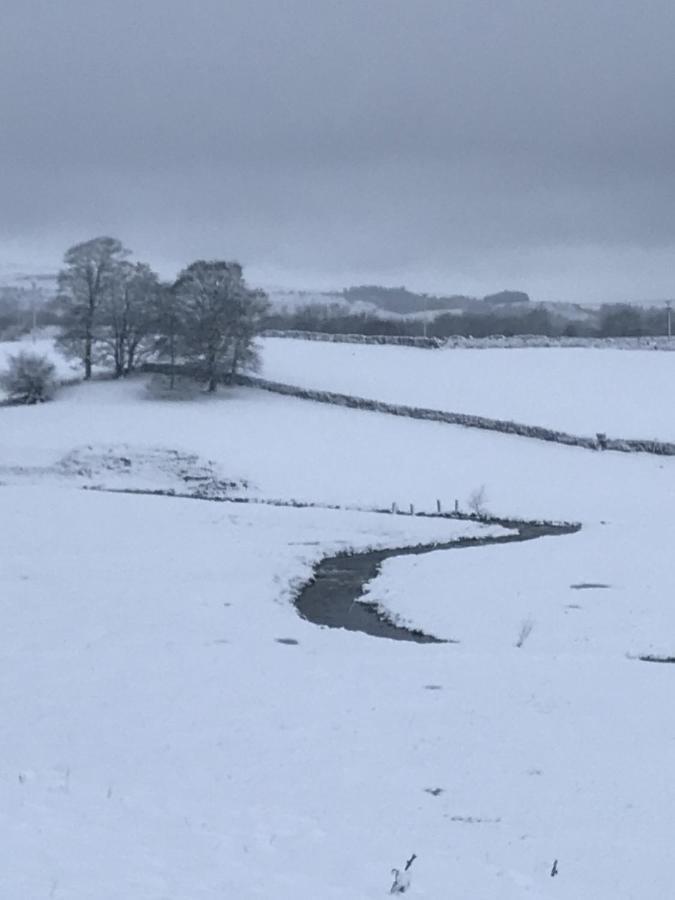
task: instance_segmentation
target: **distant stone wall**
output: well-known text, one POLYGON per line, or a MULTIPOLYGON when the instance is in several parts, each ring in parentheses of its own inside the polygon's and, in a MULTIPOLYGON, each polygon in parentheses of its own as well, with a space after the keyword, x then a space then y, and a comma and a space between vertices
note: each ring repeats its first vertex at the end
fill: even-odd
POLYGON ((432 337, 412 336, 380 335, 340 334, 292 330, 266 330, 262 335, 263 337, 286 338, 341 343, 351 343, 377 345, 388 345, 414 347, 425 349, 439 349, 445 345, 444 339, 432 337))
POLYGON ((651 440, 631 439, 615 439, 609 438, 602 442, 605 446, 600 448, 624 452, 639 452, 648 453, 656 455, 669 456, 675 455, 675 443, 651 440))
POLYGON ((531 426, 507 420, 492 419, 487 417, 412 406, 395 404, 327 391, 308 389, 249 376, 237 376, 236 383, 277 393, 329 404, 423 420, 439 422, 523 436, 552 442, 585 447, 589 449, 598 449, 597 438, 582 437, 537 426, 531 426))
POLYGON ((281 394, 324 403, 422 420, 439 422, 492 431, 594 450, 604 449, 625 452, 646 452, 659 455, 675 455, 675 443, 652 441, 607 438, 603 435, 593 437, 581 436, 543 427, 487 417, 412 406, 395 404, 327 391, 308 389, 249 376, 237 376, 236 383, 281 394))
MULTIPOLYGON (((647 440, 610 438, 602 434, 593 437, 576 435, 548 428, 482 416, 390 403, 344 394, 300 387, 271 381, 253 376, 238 375, 233 379, 236 384, 316 402, 428 421, 438 422, 491 431, 593 450, 610 450, 622 452, 640 452, 675 457, 675 443, 647 440)), ((141 371, 168 375, 172 372, 170 364, 146 363, 141 367, 141 371)), ((189 376, 195 374, 192 368, 180 365, 176 370, 177 374, 189 376)))
POLYGON ((549 337, 538 335, 522 335, 512 336, 494 335, 482 338, 451 336, 446 338, 405 336, 342 334, 332 334, 319 332, 272 330, 268 330, 263 333, 263 337, 294 338, 303 340, 380 345, 408 346, 429 349, 482 349, 563 348, 607 349, 675 351, 675 338, 670 339, 666 336, 601 338, 567 337, 549 337))
POLYGON ((675 338, 670 340, 667 336, 600 338, 568 337, 549 337, 538 335, 524 335, 510 336, 495 335, 482 338, 451 336, 444 340, 444 346, 449 349, 461 348, 472 349, 482 349, 557 348, 610 349, 675 351, 675 338))

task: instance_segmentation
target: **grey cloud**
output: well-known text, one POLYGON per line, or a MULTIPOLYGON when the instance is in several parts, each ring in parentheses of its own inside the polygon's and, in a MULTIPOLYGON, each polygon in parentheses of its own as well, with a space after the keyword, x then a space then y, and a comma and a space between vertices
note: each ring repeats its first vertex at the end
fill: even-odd
POLYGON ((624 274, 625 293, 663 295, 668 277, 658 261, 674 243, 675 127, 670 109, 674 70, 675 7, 669 2, 628 3, 531 0, 416 0, 220 0, 95 3, 4 0, 0 21, 0 233, 14 255, 22 242, 32 253, 103 231, 115 231, 140 253, 171 268, 196 255, 237 255, 256 272, 303 279, 410 278, 411 283, 451 291, 469 284, 501 287, 508 276, 549 296, 573 289, 580 299, 620 293, 611 260, 633 259, 644 267, 624 274))

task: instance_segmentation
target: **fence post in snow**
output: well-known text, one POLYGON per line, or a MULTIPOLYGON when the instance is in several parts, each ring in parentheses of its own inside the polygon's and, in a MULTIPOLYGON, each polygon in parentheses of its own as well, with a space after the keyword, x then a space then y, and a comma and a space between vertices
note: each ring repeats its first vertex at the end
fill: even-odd
POLYGON ((411 516, 414 515, 414 506, 411 502, 410 507, 410 514, 411 516))
POLYGON ((436 503, 437 513, 439 513, 440 514, 442 510, 441 504, 441 500, 437 498, 436 503))
POLYGON ((397 512, 397 506, 396 502, 393 502, 392 505, 392 514, 396 514, 397 512))
POLYGON ((459 511, 459 504, 458 499, 455 499, 454 504, 454 509, 455 513, 458 513, 459 511))

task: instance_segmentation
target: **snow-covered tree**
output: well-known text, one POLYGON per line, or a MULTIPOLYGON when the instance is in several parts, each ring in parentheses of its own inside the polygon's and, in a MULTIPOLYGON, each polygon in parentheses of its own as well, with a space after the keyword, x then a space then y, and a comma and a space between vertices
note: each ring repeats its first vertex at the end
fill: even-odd
POLYGON ((245 368, 256 371, 260 366, 260 357, 254 339, 261 329, 261 325, 269 306, 268 298, 262 290, 249 290, 245 301, 241 304, 238 315, 234 322, 232 332, 233 342, 229 370, 229 375, 234 376, 241 368, 245 368))
POLYGON ((112 360, 117 378, 132 371, 141 358, 151 351, 154 338, 152 334, 156 313, 156 299, 159 288, 158 277, 146 264, 123 261, 119 264, 110 288, 102 299, 98 321, 94 333, 94 339, 101 346, 104 357, 112 360))
POLYGON ((99 237, 71 247, 66 253, 64 259, 65 266, 58 275, 59 295, 64 316, 64 328, 60 342, 65 351, 83 361, 85 379, 91 378, 94 355, 95 329, 102 304, 114 293, 122 276, 121 267, 129 252, 124 247, 119 240, 109 237, 99 237))
POLYGON ((160 359, 168 360, 170 367, 169 386, 172 391, 175 385, 176 363, 181 347, 181 338, 183 331, 183 325, 180 305, 175 284, 161 283, 158 287, 155 297, 155 311, 154 318, 156 329, 154 348, 160 359))
POLYGON ((218 381, 235 374, 240 367, 252 364, 255 360, 254 336, 260 331, 262 318, 267 308, 267 300, 263 292, 250 289, 245 283, 240 265, 235 262, 199 260, 193 263, 180 273, 174 287, 180 321, 180 355, 194 366, 207 385, 209 391, 215 391, 218 381))

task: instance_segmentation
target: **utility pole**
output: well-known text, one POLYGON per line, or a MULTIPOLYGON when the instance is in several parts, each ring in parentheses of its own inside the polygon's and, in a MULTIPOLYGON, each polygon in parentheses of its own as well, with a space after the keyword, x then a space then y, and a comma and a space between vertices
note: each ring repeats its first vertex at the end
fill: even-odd
POLYGON ((30 283, 30 305, 29 309, 31 322, 31 339, 34 344, 36 340, 36 332, 38 321, 38 314, 39 310, 42 306, 43 300, 43 296, 42 287, 38 285, 37 278, 30 275, 21 275, 18 280, 30 283))

